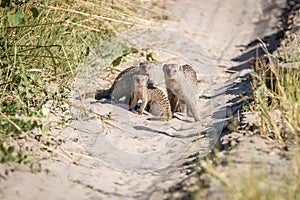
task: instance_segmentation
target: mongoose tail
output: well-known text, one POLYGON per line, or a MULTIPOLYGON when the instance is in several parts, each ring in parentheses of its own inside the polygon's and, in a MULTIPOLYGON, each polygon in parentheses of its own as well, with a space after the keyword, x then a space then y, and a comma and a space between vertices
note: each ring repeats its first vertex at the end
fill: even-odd
POLYGON ((97 90, 95 94, 95 98, 96 100, 100 100, 104 98, 111 98, 111 92, 110 87, 109 89, 103 90, 97 90))

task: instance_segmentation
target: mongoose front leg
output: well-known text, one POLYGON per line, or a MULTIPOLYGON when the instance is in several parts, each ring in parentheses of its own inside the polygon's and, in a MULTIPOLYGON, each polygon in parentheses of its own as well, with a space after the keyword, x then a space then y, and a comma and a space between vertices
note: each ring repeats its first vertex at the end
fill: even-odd
POLYGON ((201 120, 198 106, 197 101, 187 101, 187 106, 188 106, 187 108, 192 114, 195 121, 199 121, 201 120))
POLYGON ((201 121, 200 115, 200 111, 198 105, 198 98, 196 98, 197 94, 196 94, 198 89, 197 82, 197 78, 196 73, 191 66, 187 65, 180 66, 175 64, 165 64, 163 67, 166 85, 172 93, 168 92, 169 99, 171 104, 172 114, 178 110, 185 112, 189 115, 190 111, 195 121, 201 121), (173 95, 177 96, 176 102, 171 100, 174 99, 173 95))
POLYGON ((167 93, 169 101, 171 106, 171 110, 172 114, 174 114, 178 106, 178 99, 176 95, 168 88, 167 89, 167 93))
POLYGON ((136 94, 132 95, 134 96, 133 101, 130 106, 129 111, 132 111, 134 109, 138 102, 138 99, 136 94))
POLYGON ((140 113, 139 111, 140 115, 142 115, 147 105, 148 101, 144 99, 143 98, 142 103, 140 107, 140 113))

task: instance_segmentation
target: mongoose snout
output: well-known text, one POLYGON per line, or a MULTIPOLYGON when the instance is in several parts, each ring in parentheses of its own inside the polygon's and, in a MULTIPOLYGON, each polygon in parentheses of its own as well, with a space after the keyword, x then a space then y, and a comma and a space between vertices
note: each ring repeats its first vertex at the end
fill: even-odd
POLYGON ((177 74, 177 69, 178 71, 177 67, 179 67, 175 64, 165 64, 163 65, 163 69, 165 77, 165 78, 170 79, 175 79, 177 74))
POLYGON ((140 73, 144 75, 149 75, 153 67, 153 64, 148 62, 142 62, 142 64, 141 62, 139 66, 140 68, 140 73))
POLYGON ((141 87, 146 86, 148 81, 148 77, 143 75, 135 75, 133 76, 134 80, 135 87, 141 87))

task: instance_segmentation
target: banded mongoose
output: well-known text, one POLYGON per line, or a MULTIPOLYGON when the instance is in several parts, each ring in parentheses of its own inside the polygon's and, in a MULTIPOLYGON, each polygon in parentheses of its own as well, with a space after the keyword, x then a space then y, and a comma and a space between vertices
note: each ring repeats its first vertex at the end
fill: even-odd
POLYGON ((149 112, 156 117, 152 118, 148 119, 153 119, 170 120, 172 117, 171 109, 169 101, 166 95, 159 89, 153 86, 153 84, 149 84, 148 79, 148 77, 144 75, 134 75, 133 78, 134 86, 133 101, 131 105, 130 106, 129 110, 132 111, 137 104, 139 100, 142 100, 142 105, 141 103, 139 114, 143 114, 144 110, 148 104, 150 108, 149 112))
POLYGON ((195 70, 191 66, 187 65, 180 66, 175 64, 164 64, 163 68, 169 101, 170 101, 172 114, 176 111, 181 103, 181 106, 186 105, 187 109, 187 112, 191 112, 192 115, 195 121, 200 121, 200 109, 198 105, 198 97, 197 93, 198 87, 198 83, 195 70))
POLYGON ((145 75, 149 77, 149 80, 151 80, 151 71, 153 67, 153 63, 143 62, 139 64, 139 67, 133 66, 126 69, 119 74, 115 79, 112 85, 109 89, 97 91, 95 97, 95 99, 99 100, 103 98, 110 98, 115 101, 118 102, 118 101, 122 101, 127 104, 129 103, 129 100, 133 91, 134 87, 133 80, 133 76, 138 74, 145 75), (123 100, 121 99, 124 98, 123 100))
MULTIPOLYGON (((188 109, 186 104, 183 100, 179 100, 177 96, 167 87, 167 92, 169 100, 170 101, 172 114, 173 114, 176 112, 186 113, 189 116, 193 117, 190 110, 188 109)), ((198 82, 196 72, 191 66, 186 64, 181 66, 183 73, 184 78, 188 80, 189 80, 191 86, 194 91, 198 90, 198 82)))

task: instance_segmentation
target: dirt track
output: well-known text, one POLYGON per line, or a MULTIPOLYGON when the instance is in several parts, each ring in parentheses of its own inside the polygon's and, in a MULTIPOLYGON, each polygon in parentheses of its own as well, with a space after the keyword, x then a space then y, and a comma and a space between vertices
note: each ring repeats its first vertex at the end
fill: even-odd
MULTIPOLYGON (((122 135, 113 129, 103 137, 98 137, 92 142, 88 136, 85 138, 82 130, 89 130, 93 133, 101 135, 103 127, 97 121, 75 122, 76 130, 69 128, 63 132, 68 141, 61 147, 68 153, 72 152, 72 156, 78 161, 80 165, 74 165, 64 158, 59 156, 50 160, 41 161, 43 168, 49 170, 49 173, 43 172, 36 174, 25 172, 15 172, 9 175, 6 181, 2 181, 0 187, 0 199, 115 199, 166 199, 169 195, 166 191, 171 187, 181 182, 187 175, 190 169, 181 165, 189 160, 185 158, 189 154, 197 154, 197 148, 184 151, 184 155, 171 161, 163 167, 150 166, 165 162, 169 157, 164 155, 170 155, 167 151, 158 156, 158 160, 147 160, 147 154, 166 147, 181 150, 185 147, 180 145, 194 141, 196 136, 191 136, 181 140, 179 132, 168 132, 168 130, 159 130, 165 134, 149 135, 152 131, 135 128, 136 133, 141 135, 122 135), (132 154, 141 154, 146 155, 143 162, 131 156, 115 153, 110 154, 106 151, 101 155, 89 154, 86 149, 97 153, 95 144, 104 145, 100 143, 104 137, 109 137, 111 142, 125 152, 132 154), (80 134, 79 142, 71 141, 80 134), (128 141, 121 145, 120 141, 128 141), (135 139, 141 137, 140 141, 135 139)), ((201 125, 201 131, 206 131, 204 125, 213 120, 222 122, 235 111, 239 102, 238 97, 240 93, 247 92, 249 88, 248 81, 249 66, 245 62, 255 56, 257 37, 267 41, 271 52, 279 43, 277 36, 281 32, 280 27, 284 26, 281 21, 285 13, 286 2, 282 0, 275 1, 251 0, 244 1, 236 0, 225 1, 219 0, 202 1, 196 0, 180 0, 167 5, 167 10, 178 16, 179 21, 167 21, 160 25, 167 30, 185 35, 195 41, 203 52, 197 52, 193 54, 186 54, 187 60, 194 64, 199 71, 200 75, 205 81, 202 86, 209 89, 209 93, 203 92, 204 103, 209 103, 208 109, 212 115, 207 118, 207 122, 201 125), (209 66, 198 57, 193 55, 209 55, 209 66), (246 84, 238 84, 244 81, 246 84)), ((106 104, 92 105, 92 109, 99 112, 116 111, 121 114, 124 109, 106 104)), ((128 126, 129 132, 132 124, 122 120, 123 114, 116 115, 116 125, 128 126)), ((179 128, 188 128, 174 120, 172 127, 179 128)), ((204 138, 205 147, 203 157, 211 147, 204 138)), ((152 123, 149 127, 153 129, 163 125, 158 123, 152 123)), ((128 116, 135 118, 134 113, 128 116)), ((183 130, 182 135, 189 133, 183 130)), ((145 123, 141 119, 138 123, 145 123)), ((217 130, 221 129, 219 124, 217 130)))

